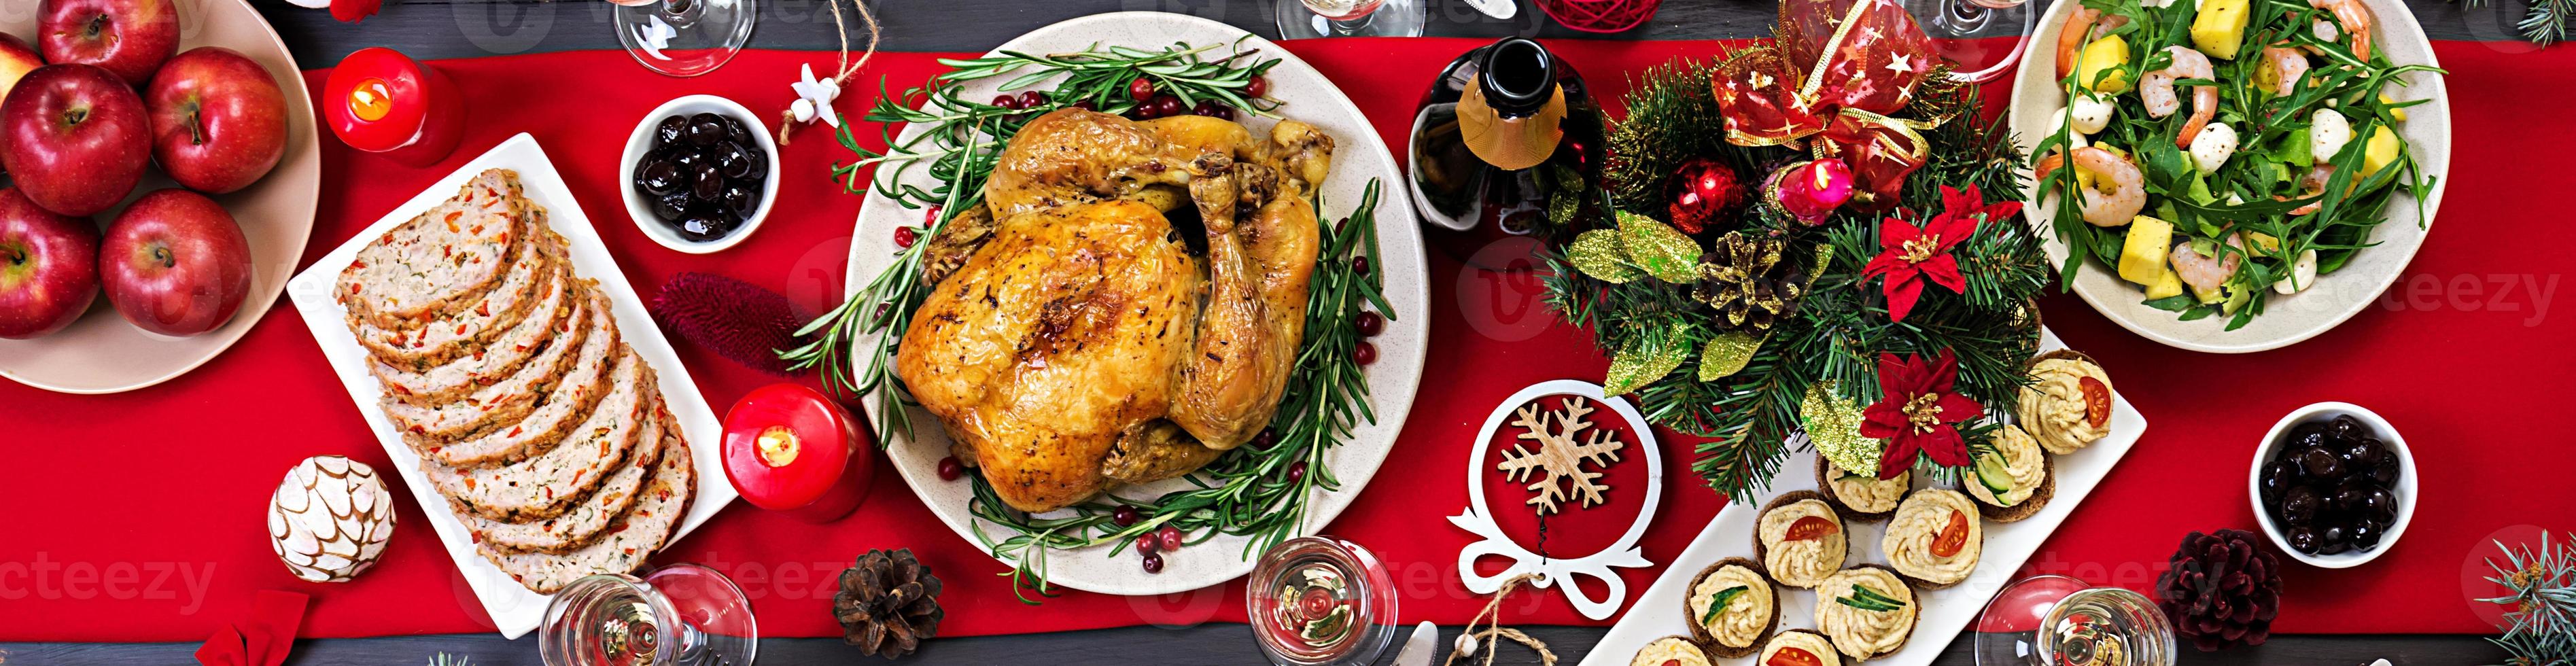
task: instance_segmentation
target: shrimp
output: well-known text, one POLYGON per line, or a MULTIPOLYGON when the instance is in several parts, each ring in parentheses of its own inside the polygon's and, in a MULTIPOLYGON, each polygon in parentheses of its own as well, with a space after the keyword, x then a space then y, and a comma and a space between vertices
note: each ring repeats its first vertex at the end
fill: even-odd
MULTIPOLYGON (((2168 261, 2178 276, 2183 282, 2203 291, 2218 289, 2237 273, 2244 255, 2240 252, 2222 252, 2224 259, 2214 259, 2195 252, 2190 242, 2186 241, 2177 244, 2168 255, 2168 261)), ((2243 246, 2241 236, 2231 233, 2225 243, 2241 250, 2243 246)))
POLYGON ((2296 49, 2287 47, 2286 43, 2262 49, 2255 82, 2257 87, 2275 96, 2289 95, 2311 67, 2304 53, 2296 49))
POLYGON ((2082 218, 2094 226, 2113 227, 2129 224, 2146 203, 2143 173, 2139 168, 2117 154, 2098 147, 2086 147, 2073 150, 2070 158, 2076 167, 2095 173, 2093 191, 2085 192, 2079 204, 2082 218))
POLYGON ((2056 68, 2058 77, 2062 78, 2073 73, 2078 54, 2089 38, 2089 32, 2100 15, 2100 11, 2090 8, 2078 7, 2068 18, 2059 35, 2056 58, 2056 68))
MULTIPOLYGON (((2319 196, 2324 193, 2335 168, 2329 164, 2318 164, 2308 173, 2301 178, 2300 183, 2305 192, 2304 196, 2319 196)), ((2293 216, 2307 215, 2315 212, 2321 208, 2323 201, 2322 199, 2290 210, 2287 214, 2293 216)), ((2275 196, 2276 200, 2288 201, 2291 197, 2275 196)))
MULTIPOLYGON (((2174 90, 2176 81, 2186 79, 2214 79, 2214 69, 2205 55, 2195 50, 2180 46, 2167 46, 2172 62, 2167 68, 2147 72, 2142 76, 2139 91, 2149 116, 2160 118, 2169 116, 2178 111, 2181 103, 2174 90)), ((2218 92, 2214 85, 2192 86, 2193 110, 2177 137, 2177 147, 2188 147, 2204 126, 2214 118, 2218 104, 2218 92)))
POLYGON ((2371 14, 2361 0, 2308 0, 2312 8, 2328 10, 2335 16, 2343 32, 2349 36, 2349 44, 2354 56, 2361 61, 2367 62, 2371 57, 2371 32, 2373 21, 2371 14))

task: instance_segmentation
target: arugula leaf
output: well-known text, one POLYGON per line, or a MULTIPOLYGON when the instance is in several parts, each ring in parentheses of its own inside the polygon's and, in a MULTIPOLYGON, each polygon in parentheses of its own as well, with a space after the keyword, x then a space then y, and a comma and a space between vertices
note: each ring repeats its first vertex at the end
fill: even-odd
POLYGON ((2156 309, 2179 313, 2187 311, 2198 304, 2194 296, 2188 293, 2174 296, 2143 301, 2142 304, 2156 309))

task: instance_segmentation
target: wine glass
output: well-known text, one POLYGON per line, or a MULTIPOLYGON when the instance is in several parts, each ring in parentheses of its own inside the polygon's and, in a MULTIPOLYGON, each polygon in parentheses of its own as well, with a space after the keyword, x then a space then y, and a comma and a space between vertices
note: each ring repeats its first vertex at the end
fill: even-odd
POLYGON ((556 593, 550 601, 539 631, 542 658, 547 666, 748 666, 754 661, 758 631, 746 596, 729 578, 711 568, 694 564, 675 564, 652 571, 641 578, 626 574, 594 574, 577 580, 556 593))
POLYGON ((1274 14, 1282 39, 1359 36, 1421 36, 1427 20, 1428 0, 1274 0, 1274 14))
POLYGON ((752 32, 756 16, 755 0, 609 0, 615 7, 616 31, 629 54, 648 69, 670 76, 687 77, 707 73, 726 63, 744 46, 752 32))
POLYGON ((2080 580, 2059 574, 2029 577, 2006 586, 1984 608, 1973 627, 1975 666, 2169 666, 2174 663, 2176 645, 2170 622, 2154 602, 2137 592, 2117 587, 2093 587, 2080 580))
POLYGON ((1951 78, 1964 82, 1981 83, 2000 78, 2011 72, 2021 56, 2035 24, 2036 12, 2026 0, 1904 0, 1903 4, 1929 38, 1936 53, 1958 64, 1951 78))
POLYGON ((1247 614, 1261 650, 1275 666, 1355 666, 1373 664, 1387 647, 1396 631, 1397 601, 1389 572, 1372 552, 1352 542, 1320 535, 1285 540, 1263 552, 1247 582, 1247 614))

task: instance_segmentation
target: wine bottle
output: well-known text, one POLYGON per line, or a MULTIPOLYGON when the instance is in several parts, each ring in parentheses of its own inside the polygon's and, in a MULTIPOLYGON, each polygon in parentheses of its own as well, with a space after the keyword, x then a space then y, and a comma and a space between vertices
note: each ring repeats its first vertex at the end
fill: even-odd
POLYGON ((1418 105, 1410 143, 1409 175, 1414 203, 1434 244, 1461 261, 1492 270, 1526 270, 1538 264, 1523 259, 1575 224, 1578 217, 1607 210, 1598 200, 1600 138, 1604 131, 1601 111, 1574 66, 1532 39, 1511 36, 1463 55, 1445 68, 1418 105))

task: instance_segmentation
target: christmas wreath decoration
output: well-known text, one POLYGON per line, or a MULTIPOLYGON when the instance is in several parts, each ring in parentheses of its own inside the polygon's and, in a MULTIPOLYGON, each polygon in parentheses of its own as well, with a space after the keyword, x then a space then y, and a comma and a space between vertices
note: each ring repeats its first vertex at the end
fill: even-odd
POLYGON ((1610 394, 1632 394, 1651 422, 1705 439, 1693 468, 1715 489, 1744 501, 1766 486, 1800 433, 1838 467, 1891 474, 1913 468, 1944 479, 1965 466, 1995 427, 1985 414, 2008 414, 2039 336, 2033 299, 2053 277, 2042 243, 2009 194, 2022 191, 2022 157, 1998 122, 1980 118, 1976 89, 1953 81, 1910 16, 1894 4, 1848 0, 1786 0, 1773 38, 1705 63, 1683 60, 1650 69, 1624 102, 1629 114, 1610 133, 1604 186, 1614 212, 1563 220, 1543 278, 1550 303, 1569 323, 1590 328, 1612 361, 1603 385, 1610 394))

